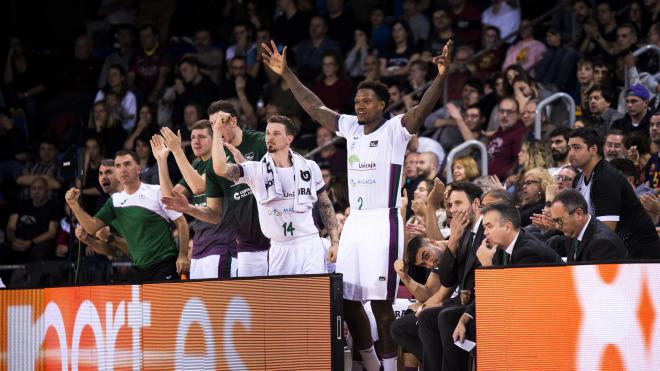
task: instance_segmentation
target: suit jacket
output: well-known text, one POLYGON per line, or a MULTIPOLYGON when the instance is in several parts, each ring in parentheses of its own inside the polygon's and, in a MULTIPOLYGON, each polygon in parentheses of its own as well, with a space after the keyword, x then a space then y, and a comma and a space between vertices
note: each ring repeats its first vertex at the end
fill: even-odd
POLYGON ((565 247, 567 254, 568 262, 579 261, 602 261, 622 259, 628 257, 628 251, 620 237, 602 222, 597 219, 592 215, 583 236, 578 253, 577 259, 574 259, 574 254, 573 239, 565 238, 565 247))
POLYGON ((481 222, 471 245, 467 245, 468 240, 471 233, 471 229, 465 231, 462 237, 459 241, 459 245, 455 257, 447 248, 444 252, 440 261, 438 269, 442 285, 448 287, 459 286, 459 289, 473 289, 474 285, 474 268, 475 262, 479 263, 476 257, 476 251, 484 237, 484 228, 481 222))
MULTIPOLYGON (((513 251, 510 257, 510 261, 509 265, 521 265, 533 263, 561 263, 563 262, 557 253, 543 242, 521 228, 519 236, 514 245, 513 251)), ((493 266, 499 266, 503 265, 503 256, 507 253, 499 248, 493 260, 493 266)), ((474 301, 466 307, 466 313, 474 318, 475 314, 475 308, 474 301)))

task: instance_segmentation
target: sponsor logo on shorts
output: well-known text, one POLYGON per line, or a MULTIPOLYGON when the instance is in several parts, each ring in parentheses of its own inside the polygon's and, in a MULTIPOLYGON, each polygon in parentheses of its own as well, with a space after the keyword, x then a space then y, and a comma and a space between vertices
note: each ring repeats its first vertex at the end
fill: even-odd
POLYGON ((386 281, 386 277, 382 276, 380 276, 379 279, 379 281, 386 281))
POLYGON ((378 140, 374 140, 376 141, 371 141, 370 143, 370 147, 377 147, 378 145, 378 140))

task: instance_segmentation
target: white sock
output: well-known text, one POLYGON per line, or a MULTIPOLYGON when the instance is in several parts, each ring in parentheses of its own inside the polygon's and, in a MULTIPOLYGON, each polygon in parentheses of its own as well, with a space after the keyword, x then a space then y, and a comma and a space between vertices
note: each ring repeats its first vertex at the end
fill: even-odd
POLYGON ((398 357, 395 357, 391 358, 384 358, 383 361, 383 370, 386 371, 397 371, 397 361, 398 357))
POLYGON ((363 369, 362 362, 353 360, 352 362, 352 366, 351 371, 363 371, 363 369))
POLYGON ((381 365, 373 345, 371 347, 363 350, 359 350, 359 353, 363 361, 362 363, 364 367, 368 371, 379 371, 381 365))

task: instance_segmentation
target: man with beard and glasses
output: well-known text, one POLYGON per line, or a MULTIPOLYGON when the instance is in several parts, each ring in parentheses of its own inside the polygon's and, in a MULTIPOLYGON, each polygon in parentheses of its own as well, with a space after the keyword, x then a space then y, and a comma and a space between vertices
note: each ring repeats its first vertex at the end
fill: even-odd
POLYGON ((608 162, 618 158, 626 158, 626 148, 624 144, 624 134, 621 130, 615 129, 610 129, 606 134, 604 147, 603 149, 605 158, 608 162))
POLYGON ((336 272, 343 274, 344 292, 344 313, 347 325, 363 361, 363 366, 369 371, 379 370, 381 366, 375 351, 369 323, 362 302, 369 300, 375 316, 382 348, 384 371, 397 370, 397 348, 389 331, 394 318, 392 306, 398 284, 398 278, 393 268, 393 263, 403 252, 403 221, 398 211, 401 204, 400 185, 405 151, 412 135, 417 134, 425 117, 429 114, 440 97, 451 59, 452 40, 443 47, 443 54, 434 58, 433 63, 437 65, 438 73, 418 104, 402 114, 386 120, 384 111, 389 99, 389 92, 384 84, 377 82, 363 82, 358 85, 354 102, 356 115, 341 115, 327 108, 321 100, 303 85, 286 63, 286 46, 281 54, 273 41, 270 46, 262 44, 264 51, 264 63, 287 82, 296 99, 313 120, 347 139, 349 193, 351 212, 344 227, 337 256, 336 272), (385 233, 365 234, 365 230, 379 230, 385 233))
POLYGON ((564 165, 570 164, 567 158, 568 156, 568 144, 569 134, 572 130, 570 128, 561 126, 554 129, 550 134, 550 147, 551 153, 554 163, 554 167, 558 168, 564 165))

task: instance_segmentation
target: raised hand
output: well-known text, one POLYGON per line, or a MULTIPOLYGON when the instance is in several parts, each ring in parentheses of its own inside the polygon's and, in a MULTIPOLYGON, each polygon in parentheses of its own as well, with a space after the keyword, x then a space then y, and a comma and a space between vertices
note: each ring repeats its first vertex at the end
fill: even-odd
POLYGON ((457 120, 462 119, 462 117, 460 109, 454 104, 450 102, 446 106, 447 111, 452 119, 457 120))
POLYGON ((152 153, 154 157, 158 162, 165 161, 169 155, 170 151, 165 144, 164 138, 158 134, 154 134, 150 140, 151 150, 152 148, 152 153))
POLYGON ((212 123, 213 125, 214 130, 221 130, 224 126, 224 125, 228 124, 231 118, 231 115, 227 113, 221 112, 219 112, 214 122, 212 123))
POLYGON ((175 191, 173 191, 172 197, 163 197, 161 200, 164 205, 166 209, 176 211, 181 213, 185 213, 188 209, 189 206, 187 198, 183 195, 175 191))
POLYGON ((393 267, 395 271, 400 278, 401 279, 405 279, 407 276, 407 264, 401 259, 397 259, 394 263, 393 267))
POLYGON ((182 142, 180 129, 175 135, 171 129, 167 127, 163 127, 161 130, 161 134, 165 141, 165 144, 170 151, 174 152, 181 149, 181 144, 182 142))
POLYGON ((262 55, 265 65, 269 67, 276 74, 281 76, 285 71, 287 67, 286 56, 287 47, 285 46, 281 54, 279 52, 275 43, 271 39, 270 46, 264 43, 260 44, 263 50, 262 55))
POLYGON ((66 192, 65 196, 65 200, 69 206, 70 206, 79 202, 78 201, 80 196, 80 190, 76 188, 71 188, 66 192))
POLYGON ((434 180, 433 188, 429 193, 427 199, 427 204, 432 205, 436 209, 440 208, 444 200, 445 185, 437 176, 434 180))
POLYGON ((444 76, 448 73, 449 65, 451 62, 453 46, 453 42, 450 38, 447 42, 443 48, 442 54, 433 58, 432 62, 437 65, 439 75, 444 76))

